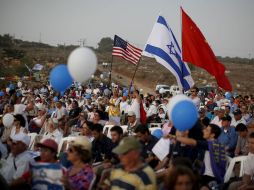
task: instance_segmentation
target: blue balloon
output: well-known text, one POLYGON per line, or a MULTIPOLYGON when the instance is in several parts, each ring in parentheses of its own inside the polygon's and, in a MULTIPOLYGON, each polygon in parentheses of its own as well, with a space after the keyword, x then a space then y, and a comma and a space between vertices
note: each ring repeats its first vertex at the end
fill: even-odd
POLYGON ((55 96, 53 99, 54 102, 57 102, 58 101, 58 97, 55 96))
POLYGON ((233 95, 229 92, 226 92, 225 95, 226 99, 229 100, 230 100, 230 99, 232 96, 233 95))
POLYGON ((4 96, 4 92, 2 91, 0 91, 0 97, 4 96))
POLYGON ((62 97, 65 93, 65 91, 61 91, 60 94, 62 97))
POLYGON ((128 96, 128 92, 124 92, 123 95, 124 96, 128 96))
POLYGON ((71 86, 73 80, 70 74, 66 65, 62 64, 61 64, 59 65, 58 65, 54 68, 51 70, 49 78, 50 78, 50 82, 52 86, 55 90, 59 92, 64 91, 69 87, 71 86))
POLYGON ((11 83, 11 85, 10 83, 8 87, 11 89, 9 90, 11 90, 15 89, 15 85, 11 83))
POLYGON ((172 120, 174 127, 180 131, 183 131, 191 129, 195 124, 197 122, 198 116, 198 112, 196 107, 192 101, 186 100, 184 100, 177 103, 176 104, 173 108, 171 114, 172 120))
POLYGON ((161 129, 157 129, 153 131, 152 135, 158 138, 159 140, 162 136, 163 138, 163 133, 161 129))

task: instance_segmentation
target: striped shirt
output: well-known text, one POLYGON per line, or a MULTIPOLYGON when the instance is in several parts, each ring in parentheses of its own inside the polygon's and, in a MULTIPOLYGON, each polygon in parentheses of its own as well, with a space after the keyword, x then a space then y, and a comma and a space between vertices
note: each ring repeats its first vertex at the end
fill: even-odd
POLYGON ((143 165, 141 168, 136 171, 132 172, 126 172, 121 165, 113 170, 112 171, 110 176, 111 190, 125 189, 132 190, 153 190, 157 189, 156 184, 156 177, 154 172, 151 167, 147 165, 143 165))

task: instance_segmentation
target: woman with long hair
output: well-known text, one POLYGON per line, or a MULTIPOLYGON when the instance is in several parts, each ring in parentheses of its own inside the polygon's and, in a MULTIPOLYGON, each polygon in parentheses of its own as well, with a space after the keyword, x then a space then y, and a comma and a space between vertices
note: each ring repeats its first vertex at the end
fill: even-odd
POLYGON ((196 190, 195 185, 196 178, 194 174, 190 168, 182 166, 177 166, 169 169, 169 172, 165 179, 165 189, 172 190, 196 190))

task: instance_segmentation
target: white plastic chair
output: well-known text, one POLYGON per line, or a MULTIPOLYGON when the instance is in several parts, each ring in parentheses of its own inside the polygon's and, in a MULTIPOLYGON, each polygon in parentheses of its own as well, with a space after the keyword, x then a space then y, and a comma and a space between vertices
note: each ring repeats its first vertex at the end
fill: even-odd
POLYGON ((114 125, 105 125, 103 128, 103 134, 107 136, 107 137, 111 139, 111 135, 110 130, 114 125))
POLYGON ((123 129, 123 132, 124 134, 128 132, 127 129, 128 129, 128 125, 121 125, 123 126, 119 126, 123 129))
POLYGON ((237 156, 239 157, 235 157, 231 159, 228 167, 225 174, 224 179, 224 183, 228 182, 232 176, 233 175, 233 171, 236 163, 240 162, 240 168, 239 177, 242 177, 243 175, 243 166, 245 161, 247 157, 248 156, 237 156))
POLYGON ((65 141, 66 142, 67 142, 72 140, 76 138, 72 136, 71 136, 63 138, 62 138, 59 144, 58 145, 58 155, 59 155, 61 151, 65 141))
POLYGON ((33 150, 35 139, 38 134, 36 133, 28 133, 28 135, 30 138, 29 149, 32 150, 33 150))
POLYGON ((88 190, 92 190, 95 184, 96 180, 96 176, 95 174, 92 180, 88 189, 88 190))

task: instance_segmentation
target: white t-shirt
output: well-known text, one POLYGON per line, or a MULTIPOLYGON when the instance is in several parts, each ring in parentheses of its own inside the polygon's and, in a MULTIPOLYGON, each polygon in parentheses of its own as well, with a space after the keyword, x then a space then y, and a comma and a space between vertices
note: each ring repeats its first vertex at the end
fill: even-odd
POLYGON ((192 100, 195 105, 197 108, 198 110, 200 106, 200 99, 197 95, 196 97, 192 97, 192 100))
POLYGON ((122 112, 127 113, 128 109, 128 104, 125 100, 125 102, 120 102, 120 114, 124 113, 122 112))
POLYGON ((209 151, 205 151, 204 163, 205 165, 205 170, 203 175, 212 176, 210 177, 215 177, 211 166, 210 154, 209 151))
POLYGON ((153 104, 151 104, 148 109, 147 112, 147 117, 149 117, 155 114, 157 114, 157 107, 153 104))
POLYGON ((240 123, 241 123, 245 125, 246 125, 246 122, 243 118, 243 116, 240 120, 236 121, 234 117, 231 122, 231 126, 237 127, 236 126, 240 123))
POLYGON ((136 118, 140 118, 140 105, 137 99, 135 99, 137 98, 133 99, 128 111, 133 111, 135 113, 136 117, 136 118))
POLYGON ((11 152, 6 161, 0 171, 0 172, 7 182, 7 183, 11 183, 14 180, 20 177, 24 174, 25 171, 28 171, 29 167, 29 163, 32 159, 31 154, 27 151, 22 152, 24 153, 19 154, 14 158, 11 152), (15 162, 15 167, 14 165, 15 162))
POLYGON ((49 138, 55 140, 56 143, 59 144, 63 136, 63 134, 57 129, 55 129, 52 133, 48 132, 44 132, 46 133, 44 134, 42 139, 45 140, 43 139, 48 139, 49 138))
POLYGON ((215 117, 214 118, 210 123, 213 124, 215 124, 219 126, 220 127, 222 127, 222 120, 219 120, 219 117, 217 116, 215 117))

